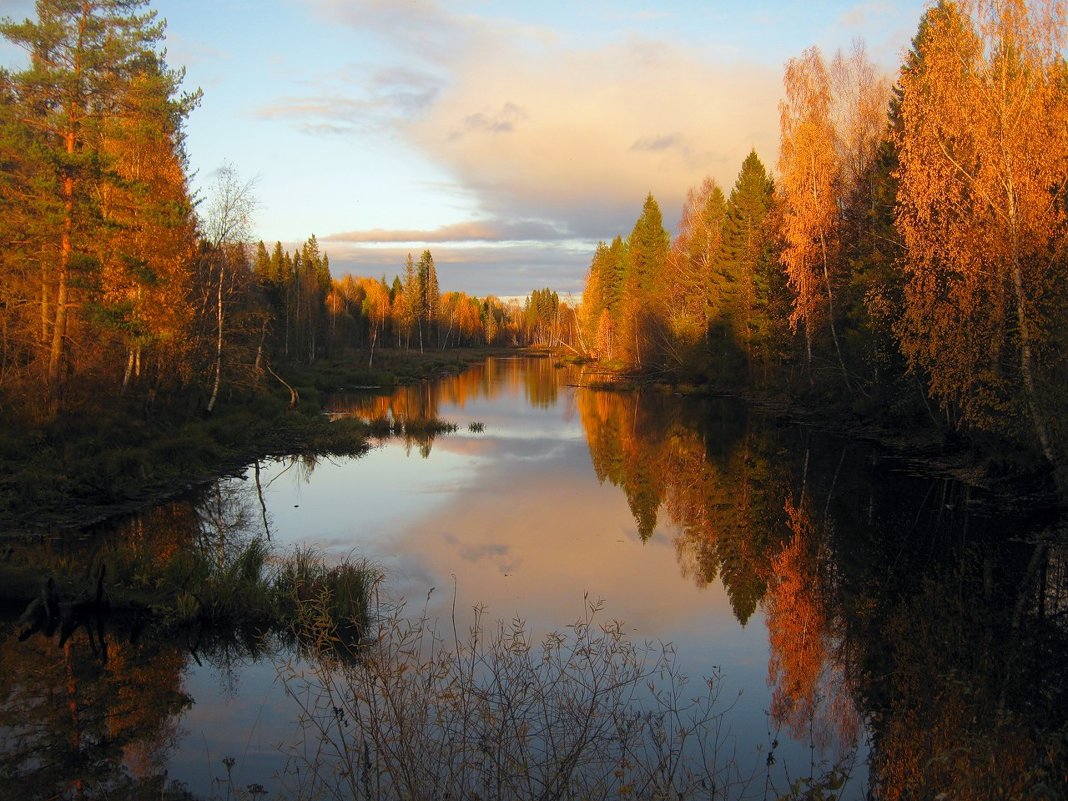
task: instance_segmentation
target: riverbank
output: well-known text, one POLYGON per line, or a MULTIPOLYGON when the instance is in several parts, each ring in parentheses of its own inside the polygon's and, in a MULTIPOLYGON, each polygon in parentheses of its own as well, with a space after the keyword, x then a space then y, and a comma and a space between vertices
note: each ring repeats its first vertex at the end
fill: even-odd
POLYGON ((218 405, 213 414, 175 404, 147 409, 142 404, 118 402, 41 424, 5 423, 0 434, 0 460, 7 466, 0 478, 0 537, 78 529, 129 514, 183 494, 204 483, 239 470, 257 458, 294 453, 357 454, 367 448, 368 428, 357 420, 330 421, 322 412, 322 399, 331 392, 371 387, 387 391, 398 386, 460 372, 501 349, 467 349, 438 352, 379 351, 373 369, 352 361, 326 361, 277 369, 288 386, 267 377, 259 388, 234 393, 218 405), (295 409, 289 387, 298 395, 295 409))
POLYGON ((1034 510, 1063 509, 1067 503, 1063 489, 1066 477, 1058 477, 1038 454, 995 434, 952 429, 935 417, 938 411, 923 404, 918 394, 915 403, 890 406, 866 396, 846 398, 809 387, 736 388, 629 369, 621 364, 603 364, 561 355, 565 360, 587 365, 582 387, 600 390, 625 392, 637 389, 689 396, 733 398, 772 417, 780 425, 799 424, 837 436, 871 442, 886 450, 906 471, 951 478, 976 489, 989 498, 989 504, 1003 509, 1034 510))

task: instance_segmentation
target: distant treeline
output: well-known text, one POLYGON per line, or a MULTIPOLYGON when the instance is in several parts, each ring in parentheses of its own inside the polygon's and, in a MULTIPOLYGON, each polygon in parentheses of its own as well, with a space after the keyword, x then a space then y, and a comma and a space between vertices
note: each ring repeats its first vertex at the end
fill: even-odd
POLYGON ((690 191, 675 239, 663 229, 660 209, 650 194, 629 237, 600 243, 590 267, 580 312, 583 345, 600 359, 643 370, 694 375, 725 387, 781 387, 831 398, 861 413, 921 414, 951 429, 986 430, 1019 442, 1053 465, 1063 462, 1068 400, 1068 67, 1063 57, 1066 17, 1056 3, 940 1, 925 12, 895 84, 881 77, 860 44, 828 61, 814 47, 786 64, 777 174, 773 177, 754 151, 746 158, 729 195, 710 178, 690 191))
POLYGON ((338 281, 330 276, 328 258, 321 254, 314 235, 292 255, 276 242, 270 254, 262 241, 256 246, 249 281, 267 295, 262 308, 268 328, 266 343, 270 351, 284 357, 286 361, 311 362, 320 356, 347 357, 363 354, 372 365, 375 349, 384 346, 407 350, 444 349, 450 347, 505 346, 550 346, 572 341, 578 326, 575 311, 550 289, 535 290, 523 301, 487 296, 480 298, 455 291, 441 293, 432 252, 424 250, 416 263, 409 254, 403 273, 390 280, 346 275, 338 281))

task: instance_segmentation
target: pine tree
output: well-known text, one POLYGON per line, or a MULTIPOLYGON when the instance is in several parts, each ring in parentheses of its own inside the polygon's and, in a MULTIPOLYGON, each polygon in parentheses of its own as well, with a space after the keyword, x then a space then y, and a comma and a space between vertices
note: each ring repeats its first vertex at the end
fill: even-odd
POLYGON ((122 112, 108 117, 101 129, 101 150, 107 166, 97 190, 102 224, 96 243, 100 267, 100 288, 84 302, 82 317, 91 319, 104 336, 98 337, 95 349, 106 359, 112 359, 105 340, 110 333, 126 362, 122 386, 143 378, 151 360, 153 370, 149 392, 155 392, 163 382, 173 383, 178 366, 189 363, 193 348, 191 333, 194 315, 192 296, 196 234, 193 206, 186 182, 182 122, 197 97, 173 101, 176 76, 167 72, 161 62, 144 62, 143 71, 131 78, 122 112))
POLYGON ((30 157, 43 156, 33 171, 45 167, 49 174, 34 176, 36 231, 41 247, 39 303, 47 340, 45 381, 52 407, 56 405, 66 370, 69 345, 85 336, 85 330, 71 313, 100 281, 101 255, 96 248, 104 183, 115 168, 115 132, 122 127, 132 134, 139 116, 144 120, 158 111, 168 120, 163 135, 171 138, 170 160, 183 169, 180 133, 181 121, 195 103, 195 98, 174 99, 182 75, 167 71, 156 48, 164 30, 152 11, 143 12, 147 0, 37 0, 37 21, 0 22, 0 35, 29 52, 31 65, 20 73, 4 74, 4 106, 19 109, 15 115, 5 113, 5 122, 17 124, 34 143, 26 152, 30 157))
POLYGON ((432 254, 429 250, 423 250, 416 271, 416 279, 418 288, 419 300, 416 308, 420 316, 420 349, 423 349, 422 333, 425 328, 427 344, 429 344, 431 333, 435 331, 440 315, 440 293, 436 271, 432 254))
POLYGON ((405 305, 407 312, 404 321, 407 347, 410 348, 411 336, 413 327, 417 330, 419 346, 421 353, 423 349, 422 328, 425 315, 424 297, 421 291, 419 277, 416 271, 412 256, 409 252, 406 259, 404 284, 405 305))
POLYGON ((650 356, 650 347, 660 343, 663 295, 661 280, 667 261, 670 236, 663 226, 662 215, 655 199, 649 193, 643 205, 643 210, 628 239, 628 252, 627 269, 621 301, 623 311, 620 328, 622 348, 631 363, 641 367, 643 355, 650 356))

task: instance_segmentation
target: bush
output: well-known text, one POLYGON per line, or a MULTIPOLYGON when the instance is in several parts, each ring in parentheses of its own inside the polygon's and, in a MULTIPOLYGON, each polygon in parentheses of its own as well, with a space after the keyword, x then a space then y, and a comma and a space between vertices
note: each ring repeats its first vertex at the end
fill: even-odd
POLYGON ((356 660, 313 659, 281 670, 288 693, 300 703, 305 741, 294 748, 293 758, 302 763, 299 797, 509 799, 708 798, 738 795, 750 783, 724 749, 723 710, 717 710, 718 676, 689 691, 669 646, 633 645, 617 622, 599 624, 600 604, 589 604, 582 619, 534 647, 525 626, 518 620, 487 633, 478 615, 466 639, 443 640, 426 616, 410 620, 400 610, 382 619, 356 660))

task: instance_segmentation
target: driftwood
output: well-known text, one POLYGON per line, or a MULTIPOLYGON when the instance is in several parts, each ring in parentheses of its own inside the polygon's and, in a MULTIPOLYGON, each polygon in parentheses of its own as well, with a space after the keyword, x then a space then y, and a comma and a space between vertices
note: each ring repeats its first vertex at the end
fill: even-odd
POLYGON ((290 394, 289 410, 296 410, 299 400, 299 395, 297 390, 276 373, 270 365, 265 360, 264 366, 268 372, 288 390, 290 394))

